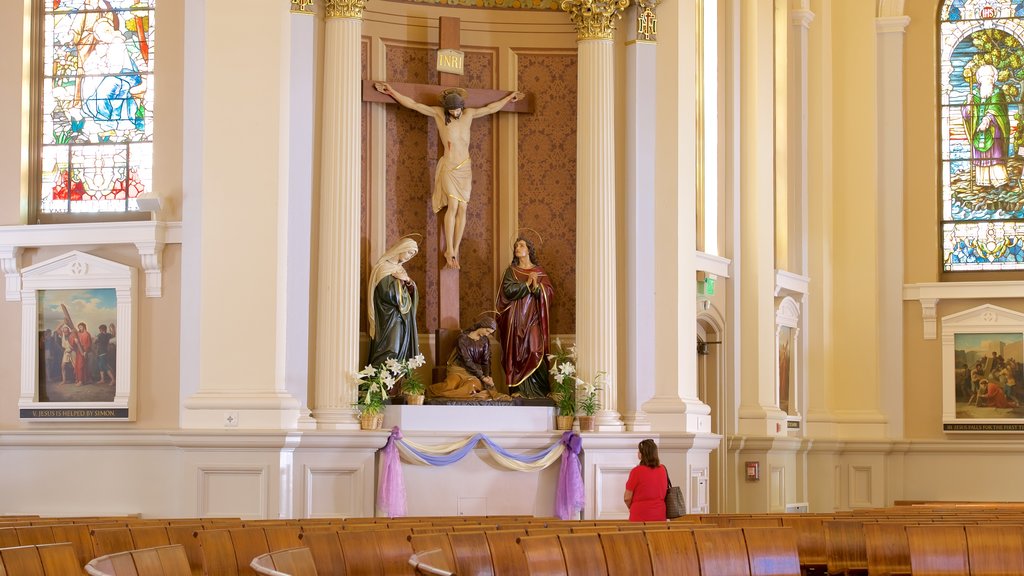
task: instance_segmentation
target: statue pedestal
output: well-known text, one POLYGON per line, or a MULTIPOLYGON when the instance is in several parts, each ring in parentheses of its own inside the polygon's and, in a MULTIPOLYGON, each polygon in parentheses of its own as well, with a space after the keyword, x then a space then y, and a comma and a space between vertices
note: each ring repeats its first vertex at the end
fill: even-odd
POLYGON ((404 431, 455 432, 486 433, 494 431, 509 432, 552 432, 554 428, 554 417, 557 410, 552 406, 492 406, 476 404, 478 405, 426 405, 420 406, 398 405, 389 405, 385 407, 384 418, 384 428, 389 429, 394 426, 398 426, 404 431))

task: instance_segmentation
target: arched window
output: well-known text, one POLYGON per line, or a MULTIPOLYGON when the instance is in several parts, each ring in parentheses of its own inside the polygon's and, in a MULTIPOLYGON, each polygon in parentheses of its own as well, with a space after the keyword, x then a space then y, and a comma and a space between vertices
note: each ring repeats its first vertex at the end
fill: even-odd
POLYGON ((71 213, 120 212, 137 210, 135 197, 152 189, 154 0, 42 0, 43 34, 41 109, 41 155, 39 208, 40 214, 71 213))
POLYGON ((946 0, 940 9, 939 78, 941 110, 940 145, 941 151, 943 271, 995 270, 1024 270, 1024 181, 1021 174, 1024 163, 1024 141, 1021 96, 1024 91, 1024 0, 946 0))

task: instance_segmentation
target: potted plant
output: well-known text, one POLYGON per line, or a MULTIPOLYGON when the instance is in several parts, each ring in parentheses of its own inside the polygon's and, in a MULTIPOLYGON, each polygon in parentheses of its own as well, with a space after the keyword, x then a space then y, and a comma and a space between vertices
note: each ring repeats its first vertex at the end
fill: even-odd
POLYGON ((579 417, 580 427, 580 431, 593 431, 594 427, 594 414, 601 408, 600 401, 596 394, 602 389, 601 385, 606 372, 601 371, 595 376, 593 384, 588 384, 580 380, 577 392, 579 417))
POLYGON ((389 367, 389 363, 394 361, 389 361, 377 367, 369 365, 356 375, 358 386, 358 394, 356 406, 360 413, 360 427, 365 430, 380 429, 383 422, 383 408, 390 389, 395 385, 396 376, 389 367))
POLYGON ((556 418, 556 430, 571 430, 576 410, 576 391, 578 382, 576 377, 575 358, 575 348, 571 347, 568 351, 562 347, 560 340, 556 339, 556 347, 553 353, 549 355, 549 359, 552 363, 550 373, 553 383, 551 396, 555 400, 558 410, 556 418))
POLYGON ((421 354, 418 355, 406 361, 401 363, 402 373, 402 391, 405 396, 406 403, 412 405, 422 405, 424 400, 424 395, 425 387, 422 381, 418 377, 415 370, 421 367, 425 364, 425 357, 421 354))

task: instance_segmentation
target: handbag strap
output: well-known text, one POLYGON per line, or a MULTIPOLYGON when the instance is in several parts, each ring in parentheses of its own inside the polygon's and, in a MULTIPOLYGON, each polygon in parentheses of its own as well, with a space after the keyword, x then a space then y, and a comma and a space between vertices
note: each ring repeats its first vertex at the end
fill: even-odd
POLYGON ((668 483, 668 487, 671 488, 672 486, 671 480, 666 467, 663 464, 662 466, 666 472, 666 476, 668 483))

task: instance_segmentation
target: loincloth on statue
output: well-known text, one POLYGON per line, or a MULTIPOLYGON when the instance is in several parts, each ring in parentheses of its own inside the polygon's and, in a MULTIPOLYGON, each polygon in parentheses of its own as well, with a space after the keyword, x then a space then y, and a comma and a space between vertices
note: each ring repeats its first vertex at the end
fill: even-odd
POLYGON ((435 169, 435 180, 432 201, 434 213, 438 212, 452 201, 457 202, 468 203, 471 194, 472 176, 472 165, 471 160, 467 158, 458 164, 453 166, 447 159, 447 154, 439 159, 435 169))

